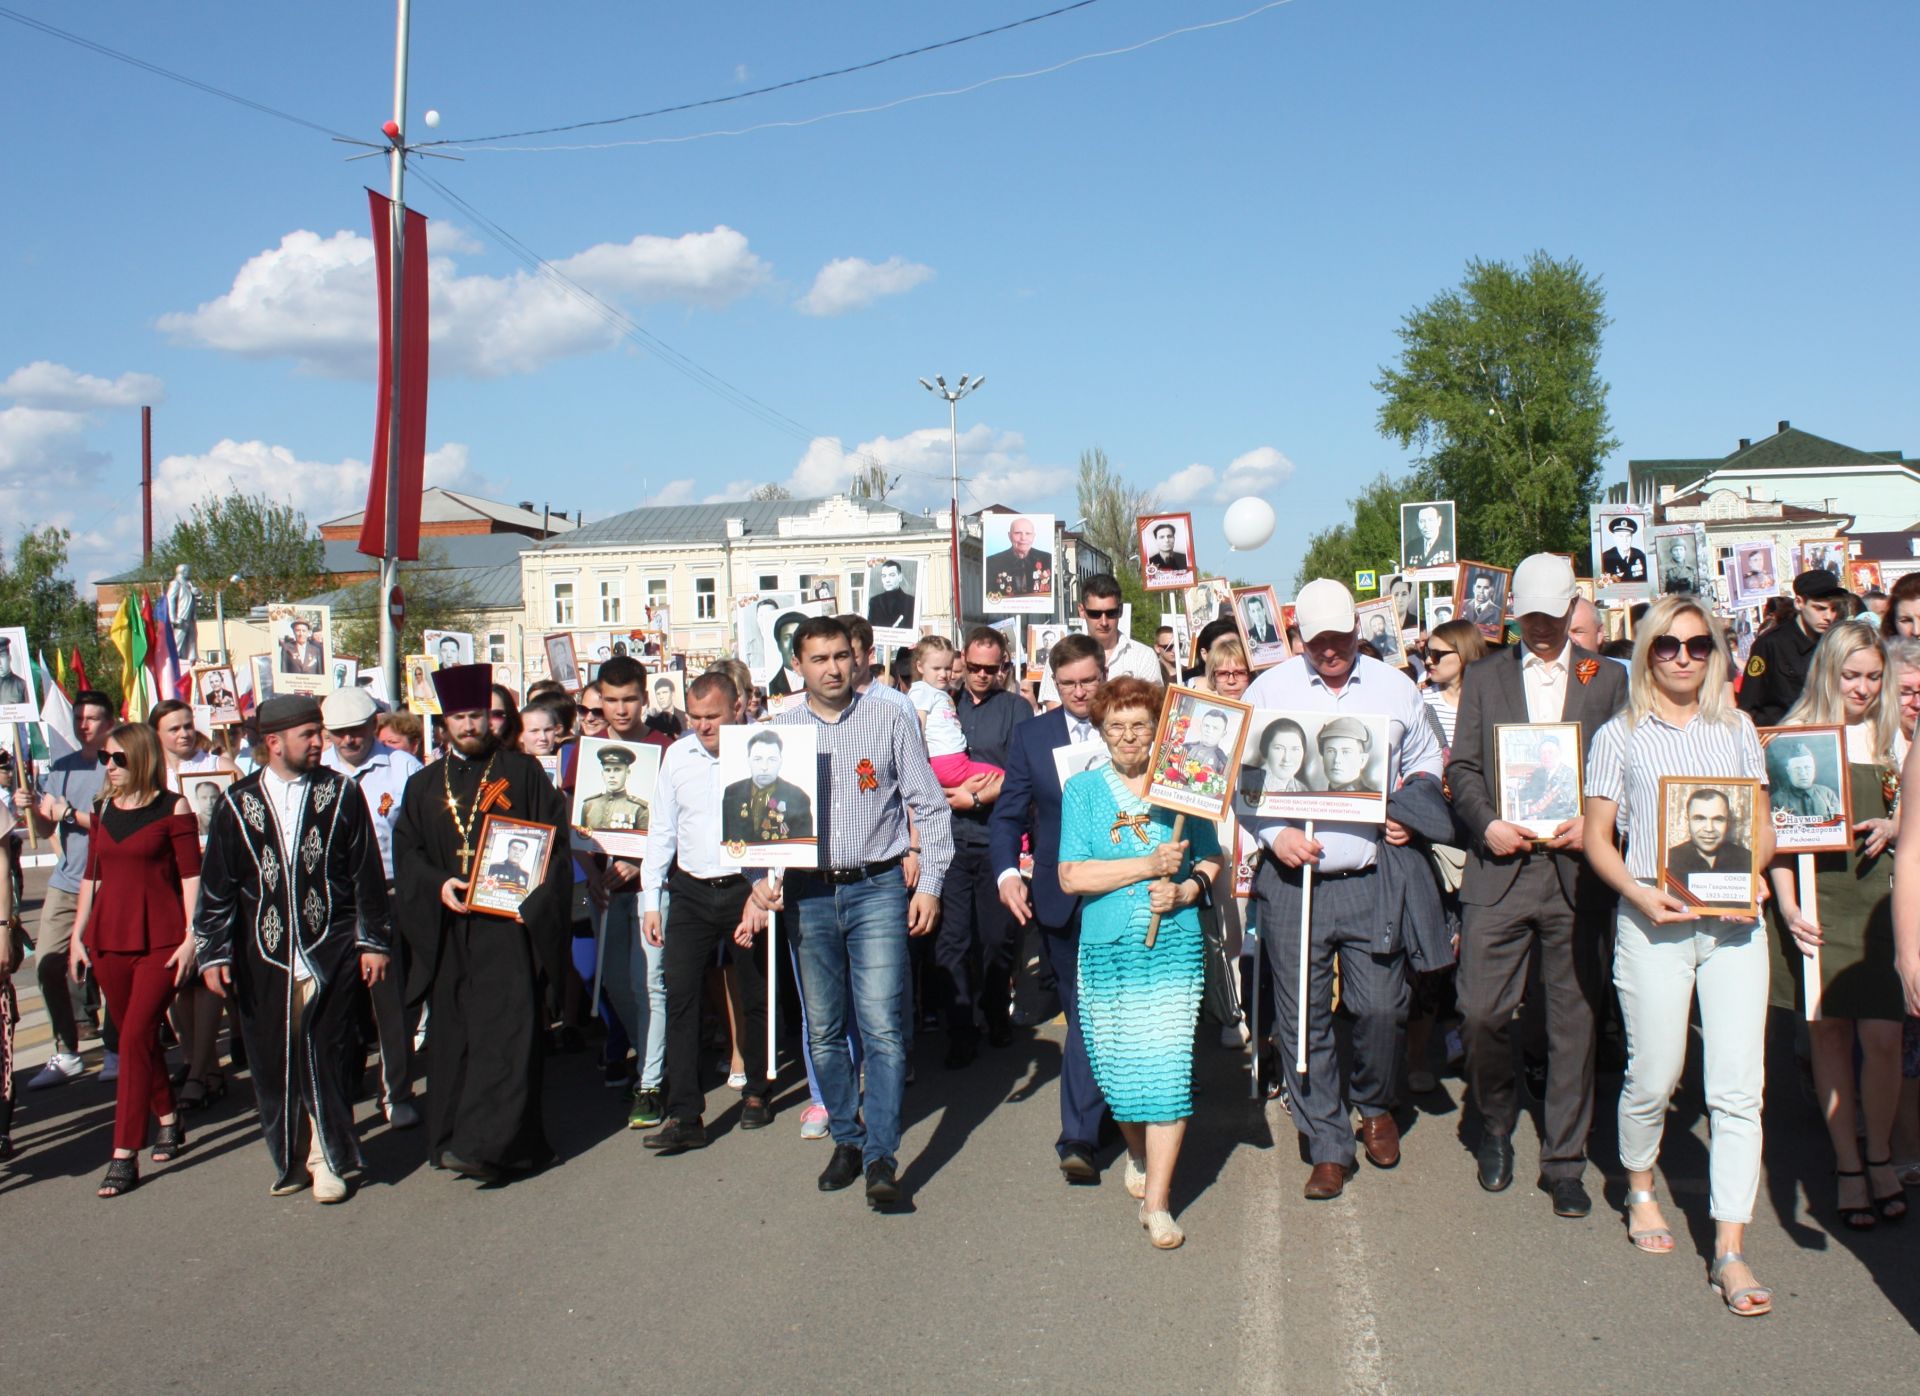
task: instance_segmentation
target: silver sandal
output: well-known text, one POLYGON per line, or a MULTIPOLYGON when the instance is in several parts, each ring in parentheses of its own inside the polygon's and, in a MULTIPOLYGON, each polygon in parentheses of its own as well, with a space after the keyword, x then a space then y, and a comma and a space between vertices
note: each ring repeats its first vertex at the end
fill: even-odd
MULTIPOLYGON (((1630 1209, 1627 1215, 1629 1241, 1640 1251, 1655 1255, 1672 1253, 1675 1248, 1675 1239, 1670 1229, 1665 1226, 1640 1230, 1632 1230, 1630 1209), (1663 1247, 1647 1244, 1665 1237, 1667 1245, 1663 1247)), ((1657 1198, 1654 1192, 1648 1189, 1638 1189, 1627 1192, 1624 1205, 1629 1209, 1633 1206, 1657 1203, 1657 1198)))
POLYGON ((1730 1312, 1741 1317, 1759 1317, 1771 1312, 1771 1290, 1767 1286, 1756 1284, 1729 1291, 1721 1277, 1726 1266, 1733 1263, 1748 1264, 1741 1252, 1729 1252, 1716 1258, 1712 1263, 1709 1273, 1709 1285, 1723 1301, 1730 1312), (1760 1296, 1760 1301, 1751 1307, 1742 1307, 1743 1302, 1753 1296, 1760 1296))

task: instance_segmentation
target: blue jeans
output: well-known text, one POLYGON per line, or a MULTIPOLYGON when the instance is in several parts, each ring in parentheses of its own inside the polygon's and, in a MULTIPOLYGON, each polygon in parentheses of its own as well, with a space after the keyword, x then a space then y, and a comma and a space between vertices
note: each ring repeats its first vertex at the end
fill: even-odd
POLYGON ((609 902, 604 925, 605 961, 602 970, 602 991, 640 1056, 640 1088, 659 1089, 664 1078, 666 1053, 666 991, 664 973, 664 947, 647 944, 641 931, 640 894, 636 887, 615 892, 609 902))
POLYGON ((904 1009, 908 977, 907 890, 898 867, 863 882, 836 886, 796 872, 787 883, 789 922, 801 978, 809 1051, 835 1144, 861 1147, 864 1163, 896 1162, 906 1063, 904 1009), (849 1028, 857 1028, 865 1057, 866 1091, 863 1101, 848 1038, 849 1028))

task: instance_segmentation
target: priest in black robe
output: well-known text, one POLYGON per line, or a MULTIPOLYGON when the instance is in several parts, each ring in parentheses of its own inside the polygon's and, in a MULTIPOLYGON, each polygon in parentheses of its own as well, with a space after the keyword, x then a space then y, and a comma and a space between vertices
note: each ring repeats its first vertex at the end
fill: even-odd
POLYGON ((431 1164, 489 1183, 544 1168, 554 1160, 542 1118, 542 1078, 547 1034, 546 987, 561 985, 570 948, 571 862, 567 855, 568 816, 563 798, 535 759, 501 744, 490 729, 491 665, 482 663, 437 670, 432 676, 451 744, 448 755, 410 778, 392 839, 400 924, 409 949, 408 1003, 429 999, 427 1119, 431 1164), (482 827, 489 814, 550 826, 557 832, 545 873, 531 888, 516 920, 465 911, 464 900, 482 848, 482 827))
POLYGON ((257 710, 267 756, 263 767, 227 788, 211 817, 193 933, 204 982, 214 994, 234 996, 262 1128, 277 1175, 272 1194, 284 1197, 311 1187, 316 1200, 335 1204, 348 1196, 343 1176, 361 1166, 352 1110, 361 1057, 356 979, 372 985, 386 973, 391 946, 391 923, 382 862, 365 801, 354 781, 322 764, 322 717, 317 700, 300 694, 266 699, 257 710))

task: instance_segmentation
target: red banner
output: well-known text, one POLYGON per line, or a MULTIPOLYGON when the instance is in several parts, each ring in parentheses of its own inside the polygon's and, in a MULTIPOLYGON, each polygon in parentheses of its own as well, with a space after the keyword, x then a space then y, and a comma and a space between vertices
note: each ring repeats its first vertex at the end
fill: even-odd
MULTIPOLYGON (((423 492, 428 380, 428 260, 425 217, 409 208, 405 213, 403 256, 403 332, 400 398, 398 557, 406 561, 418 559, 421 502, 423 492)), ((358 551, 376 558, 385 554, 389 425, 393 387, 390 244, 391 200, 369 188, 378 285, 379 353, 376 427, 371 478, 358 551)))

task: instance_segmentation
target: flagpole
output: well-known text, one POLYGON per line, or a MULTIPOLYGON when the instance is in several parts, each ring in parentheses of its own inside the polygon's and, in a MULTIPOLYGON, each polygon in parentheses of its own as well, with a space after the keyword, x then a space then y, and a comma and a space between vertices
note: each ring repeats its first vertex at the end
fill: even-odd
POLYGON ((389 288, 390 363, 384 517, 385 535, 377 602, 380 630, 380 664, 389 697, 397 703, 401 694, 399 632, 392 615, 392 599, 398 583, 403 343, 403 253, 405 218, 404 190, 406 99, 411 0, 397 0, 393 124, 390 155, 389 288))

